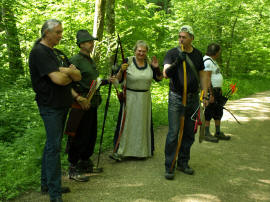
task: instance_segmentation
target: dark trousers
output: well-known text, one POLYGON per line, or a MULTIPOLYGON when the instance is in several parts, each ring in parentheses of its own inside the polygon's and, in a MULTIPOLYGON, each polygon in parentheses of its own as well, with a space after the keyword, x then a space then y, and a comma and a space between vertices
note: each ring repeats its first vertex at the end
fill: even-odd
POLYGON ((210 121, 213 117, 214 120, 221 120, 221 119, 223 115, 223 107, 222 103, 223 103, 222 97, 222 93, 221 88, 213 88, 214 103, 211 103, 206 107, 205 112, 205 119, 206 121, 210 121))
POLYGON ((183 114, 185 115, 184 128, 181 146, 180 150, 178 154, 178 158, 177 162, 178 166, 187 166, 190 159, 190 150, 195 138, 194 127, 196 122, 192 120, 191 117, 195 112, 199 105, 198 93, 193 95, 187 98, 187 104, 185 108, 182 104, 182 96, 181 96, 171 91, 169 93, 168 120, 169 120, 169 129, 168 134, 166 139, 165 152, 165 166, 166 172, 169 172, 170 168, 172 164, 178 143, 178 139, 180 127, 180 119, 183 114))
POLYGON ((91 107, 87 112, 86 110, 81 120, 77 131, 75 136, 73 137, 69 136, 68 139, 68 147, 67 145, 68 158, 69 162, 75 165, 77 164, 79 160, 87 161, 92 155, 94 151, 97 135, 97 108, 91 107))
POLYGON ((53 108, 46 106, 38 106, 39 108, 40 114, 43 120, 46 131, 46 141, 43 153, 42 161, 41 174, 41 186, 49 188, 49 194, 51 199, 55 199, 61 196, 61 162, 60 158, 61 146, 61 140, 62 140, 65 123, 68 111, 68 108, 53 108))

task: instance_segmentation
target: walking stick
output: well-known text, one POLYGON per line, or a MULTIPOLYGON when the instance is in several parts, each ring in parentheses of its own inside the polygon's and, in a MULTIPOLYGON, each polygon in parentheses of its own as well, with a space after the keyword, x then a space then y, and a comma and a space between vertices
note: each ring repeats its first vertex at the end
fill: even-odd
MULTIPOLYGON (((111 93, 112 83, 111 81, 109 84, 108 94, 106 102, 104 116, 102 128, 102 131, 100 139, 99 153, 98 155, 97 166, 96 165, 97 169, 99 165, 101 150, 102 150, 102 145, 104 133, 105 124, 108 110, 109 106, 110 97, 111 93)), ((119 46, 119 42, 117 45, 114 61, 114 64, 113 65, 115 66, 117 61, 117 57, 119 46)), ((112 69, 111 75, 113 75, 113 71, 112 69)))
MULTIPOLYGON (((178 142, 176 150, 172 164, 170 168, 170 172, 172 172, 176 161, 176 159, 180 150, 181 145, 182 141, 183 134, 184 128, 185 112, 184 110, 184 114, 181 116, 180 121, 180 128, 179 133, 178 142)), ((184 59, 183 63, 183 67, 184 81, 184 88, 183 92, 182 103, 184 107, 186 106, 187 94, 187 81, 186 66, 186 62, 184 59)), ((181 48, 183 52, 184 51, 183 44, 181 44, 181 48)))

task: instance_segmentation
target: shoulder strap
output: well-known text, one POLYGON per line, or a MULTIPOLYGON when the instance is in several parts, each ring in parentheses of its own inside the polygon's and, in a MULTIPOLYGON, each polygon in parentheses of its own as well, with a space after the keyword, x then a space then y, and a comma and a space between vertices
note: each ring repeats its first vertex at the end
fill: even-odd
POLYGON ((208 60, 212 61, 214 63, 212 59, 210 57, 203 60, 203 62, 204 62, 208 60))
MULTIPOLYGON (((200 87, 200 81, 199 76, 194 64, 187 54, 186 55, 186 60, 189 65, 191 68, 194 74, 199 85, 200 87)), ((180 54, 182 51, 178 45, 177 49, 179 52, 180 54)))

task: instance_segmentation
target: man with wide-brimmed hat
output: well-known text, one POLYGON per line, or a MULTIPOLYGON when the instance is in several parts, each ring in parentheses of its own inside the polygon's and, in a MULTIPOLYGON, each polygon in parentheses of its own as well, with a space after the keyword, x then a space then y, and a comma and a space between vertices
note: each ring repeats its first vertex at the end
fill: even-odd
MULTIPOLYGON (((90 180, 85 175, 84 177, 83 173, 95 172, 101 172, 101 169, 95 169, 94 165, 90 158, 93 154, 96 141, 97 133, 97 109, 101 102, 101 98, 99 90, 96 91, 90 103, 87 101, 86 97, 89 91, 90 85, 94 79, 95 81, 99 74, 96 65, 90 55, 92 53, 94 46, 94 40, 98 39, 89 34, 90 33, 86 30, 83 29, 78 31, 76 36, 77 40, 77 44, 80 48, 80 52, 72 57, 70 60, 72 64, 76 65, 77 68, 81 71, 82 77, 81 81, 77 82, 74 82, 72 93, 75 98, 75 100, 81 107, 84 112, 79 124, 78 128, 74 137, 69 136, 67 146, 68 159, 70 163, 69 172, 69 178, 81 182, 90 180)), ((105 79, 102 84, 106 84, 107 82, 105 79)))

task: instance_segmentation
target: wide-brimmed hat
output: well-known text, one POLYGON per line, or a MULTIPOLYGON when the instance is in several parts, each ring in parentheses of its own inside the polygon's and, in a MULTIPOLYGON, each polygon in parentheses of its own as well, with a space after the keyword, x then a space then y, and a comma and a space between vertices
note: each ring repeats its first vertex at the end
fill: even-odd
POLYGON ((84 29, 78 31, 76 36, 77 40, 77 45, 79 46, 81 43, 94 40, 98 40, 98 38, 96 38, 89 34, 90 33, 86 30, 82 30, 84 29))

